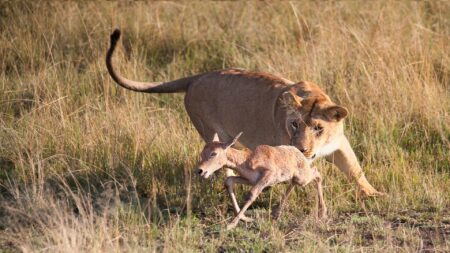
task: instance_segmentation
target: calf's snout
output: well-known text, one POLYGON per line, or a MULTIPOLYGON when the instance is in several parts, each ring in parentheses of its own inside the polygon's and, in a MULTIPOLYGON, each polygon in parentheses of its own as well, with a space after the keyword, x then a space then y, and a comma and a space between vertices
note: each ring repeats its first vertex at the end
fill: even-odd
POLYGON ((203 172, 203 170, 199 168, 196 168, 195 171, 196 174, 201 175, 203 172))

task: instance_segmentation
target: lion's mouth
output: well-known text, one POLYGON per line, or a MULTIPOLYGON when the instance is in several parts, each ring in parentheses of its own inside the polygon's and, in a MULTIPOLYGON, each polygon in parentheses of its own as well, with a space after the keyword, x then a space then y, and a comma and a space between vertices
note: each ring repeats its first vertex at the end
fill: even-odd
POLYGON ((312 161, 316 158, 316 154, 311 155, 313 156, 306 156, 305 154, 306 159, 310 160, 308 161, 312 161))

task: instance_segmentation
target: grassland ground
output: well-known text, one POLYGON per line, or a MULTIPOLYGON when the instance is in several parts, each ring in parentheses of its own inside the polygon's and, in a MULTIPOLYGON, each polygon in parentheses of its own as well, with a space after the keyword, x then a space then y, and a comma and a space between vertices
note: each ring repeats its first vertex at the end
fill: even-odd
MULTIPOLYGON (((179 2, 84 2, 0 1, 0 251, 49 252, 141 252, 146 251, 181 252, 300 252, 373 252, 450 251, 450 3, 445 1, 397 2, 392 1, 306 2, 187 3, 179 2), (164 81, 222 68, 237 67, 268 72, 294 80, 309 80, 318 83, 334 101, 347 107, 351 113, 345 124, 345 130, 369 180, 378 189, 389 194, 385 197, 361 199, 355 195, 355 188, 335 166, 319 160, 317 165, 324 176, 325 194, 330 220, 322 222, 315 221, 316 201, 313 186, 298 190, 292 195, 281 220, 274 223, 269 217, 270 208, 277 204, 286 187, 282 185, 266 190, 248 212, 258 222, 240 225, 235 231, 224 231, 224 223, 234 215, 220 175, 213 180, 203 181, 192 174, 202 143, 183 108, 183 94, 161 95, 140 94, 121 89, 109 77, 104 62, 110 32, 118 26, 124 33, 114 61, 122 74, 132 79, 164 81)), ((243 200, 247 187, 237 187, 238 199, 243 200)))

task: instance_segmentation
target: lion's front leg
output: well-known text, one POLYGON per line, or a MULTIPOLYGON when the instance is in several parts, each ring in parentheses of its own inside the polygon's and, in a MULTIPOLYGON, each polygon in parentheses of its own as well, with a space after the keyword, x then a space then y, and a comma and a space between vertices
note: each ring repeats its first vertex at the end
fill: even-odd
POLYGON ((367 180, 357 159, 355 154, 348 141, 346 137, 343 137, 339 148, 335 152, 325 158, 335 164, 340 170, 344 172, 351 181, 355 180, 361 190, 365 195, 370 196, 374 196, 383 195, 385 194, 376 190, 367 180))

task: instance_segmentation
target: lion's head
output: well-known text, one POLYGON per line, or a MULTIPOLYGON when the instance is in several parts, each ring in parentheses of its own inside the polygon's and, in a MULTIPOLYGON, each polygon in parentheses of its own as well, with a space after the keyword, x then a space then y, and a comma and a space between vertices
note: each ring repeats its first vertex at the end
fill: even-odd
POLYGON ((327 155, 335 151, 338 147, 340 139, 343 135, 343 120, 348 114, 347 108, 334 104, 326 94, 322 92, 318 86, 309 82, 302 82, 293 86, 288 90, 283 92, 280 96, 281 106, 284 107, 282 120, 284 125, 285 137, 289 139, 289 144, 295 146, 309 159, 327 155))

